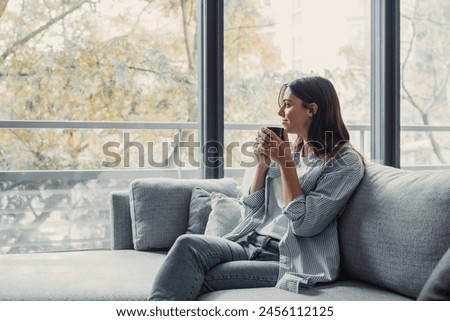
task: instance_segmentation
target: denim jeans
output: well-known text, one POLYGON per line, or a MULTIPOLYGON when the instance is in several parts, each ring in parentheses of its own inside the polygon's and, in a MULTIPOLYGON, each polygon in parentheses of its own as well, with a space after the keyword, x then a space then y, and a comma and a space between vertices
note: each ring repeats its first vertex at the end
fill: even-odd
POLYGON ((195 300, 201 294, 216 290, 236 288, 269 287, 275 286, 278 278, 278 264, 279 258, 277 241, 270 238, 252 233, 245 240, 238 242, 230 241, 220 237, 192 234, 186 234, 179 237, 169 252, 154 281, 149 300, 195 300))

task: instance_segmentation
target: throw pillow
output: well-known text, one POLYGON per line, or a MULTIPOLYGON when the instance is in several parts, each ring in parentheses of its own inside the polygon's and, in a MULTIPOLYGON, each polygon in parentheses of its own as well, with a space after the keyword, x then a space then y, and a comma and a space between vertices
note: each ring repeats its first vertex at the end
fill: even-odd
POLYGON ((209 216, 205 231, 205 235, 213 235, 221 237, 230 232, 242 221, 241 209, 241 205, 238 199, 236 198, 229 197, 221 193, 213 192, 211 194, 211 208, 212 210, 209 216))
POLYGON ((422 289, 418 297, 418 300, 437 301, 446 301, 450 300, 450 247, 441 259, 436 266, 422 289))
POLYGON ((239 191, 234 181, 230 179, 183 179, 161 178, 147 178, 134 180, 130 185, 130 212, 134 249, 139 251, 158 250, 165 250, 170 248, 178 237, 186 232, 188 224, 188 218, 190 202, 193 188, 198 187, 204 188, 207 191, 216 191, 235 197, 239 197, 239 191))
POLYGON ((188 225, 187 229, 186 234, 204 234, 206 226, 209 216, 211 212, 211 194, 205 190, 199 187, 195 187, 192 191, 191 202, 190 200, 189 216, 188 225))

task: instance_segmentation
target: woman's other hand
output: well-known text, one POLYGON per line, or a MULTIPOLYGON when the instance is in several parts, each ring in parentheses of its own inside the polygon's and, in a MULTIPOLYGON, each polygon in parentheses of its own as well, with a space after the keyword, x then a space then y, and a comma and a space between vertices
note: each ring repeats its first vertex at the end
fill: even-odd
POLYGON ((257 139, 258 145, 255 149, 255 154, 259 155, 263 155, 265 158, 266 164, 270 164, 270 160, 277 162, 281 166, 286 166, 292 163, 291 150, 288 136, 286 131, 283 131, 283 140, 279 137, 271 130, 267 128, 262 128, 258 133, 257 139))

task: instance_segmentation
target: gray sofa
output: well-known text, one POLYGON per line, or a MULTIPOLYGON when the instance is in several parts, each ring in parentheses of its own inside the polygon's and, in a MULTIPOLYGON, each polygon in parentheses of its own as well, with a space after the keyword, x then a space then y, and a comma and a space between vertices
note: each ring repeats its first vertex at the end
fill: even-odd
MULTIPOLYGON (((412 172, 374 164, 370 164, 363 179, 339 219, 339 226, 341 253, 341 276, 337 282, 319 285, 311 289, 301 289, 300 295, 272 288, 225 290, 201 295, 200 300, 371 300, 391 300, 440 299, 449 300, 450 266, 450 170, 412 172)), ((236 197, 240 190, 229 180, 178 180, 161 178, 135 180, 129 190, 111 194, 112 250, 9 255, 0 255, 0 300, 146 300, 155 275, 165 257, 166 251, 178 236, 186 232, 192 188, 199 186, 209 191, 218 191, 236 197)), ((233 269, 232 265, 223 267, 233 269)))

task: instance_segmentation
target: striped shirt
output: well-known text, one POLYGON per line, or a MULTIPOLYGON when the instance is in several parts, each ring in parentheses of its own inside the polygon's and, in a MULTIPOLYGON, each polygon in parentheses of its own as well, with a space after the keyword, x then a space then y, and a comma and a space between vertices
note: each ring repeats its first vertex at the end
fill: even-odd
MULTIPOLYGON (((256 228, 256 232, 261 235, 267 235, 280 241, 284 235, 289 223, 288 217, 282 214, 284 205, 283 186, 282 178, 281 175, 274 178, 271 185, 271 192, 269 195, 270 199, 268 201, 270 208, 266 208, 269 215, 265 216, 265 222, 256 228)), ((309 164, 307 157, 302 157, 300 163, 300 151, 293 154, 295 161, 297 161, 296 157, 298 157, 297 172, 297 177, 301 179, 308 167, 308 165, 313 166, 313 164, 309 164)))
MULTIPOLYGON (((312 287, 318 282, 329 282, 335 280, 338 276, 340 260, 337 227, 337 218, 342 212, 349 198, 364 175, 364 166, 361 160, 348 143, 343 152, 325 163, 316 157, 312 158, 305 173, 298 181, 305 195, 299 195, 282 209, 282 214, 288 218, 288 227, 279 244, 280 260, 278 281, 276 287, 282 289, 298 293, 301 287, 312 287)), ((238 241, 261 226, 271 214, 268 209, 273 208, 269 202, 273 192, 272 183, 282 175, 277 163, 271 163, 265 179, 265 186, 254 193, 243 196, 242 201, 245 213, 245 218, 236 228, 224 237, 230 240, 238 241)))

